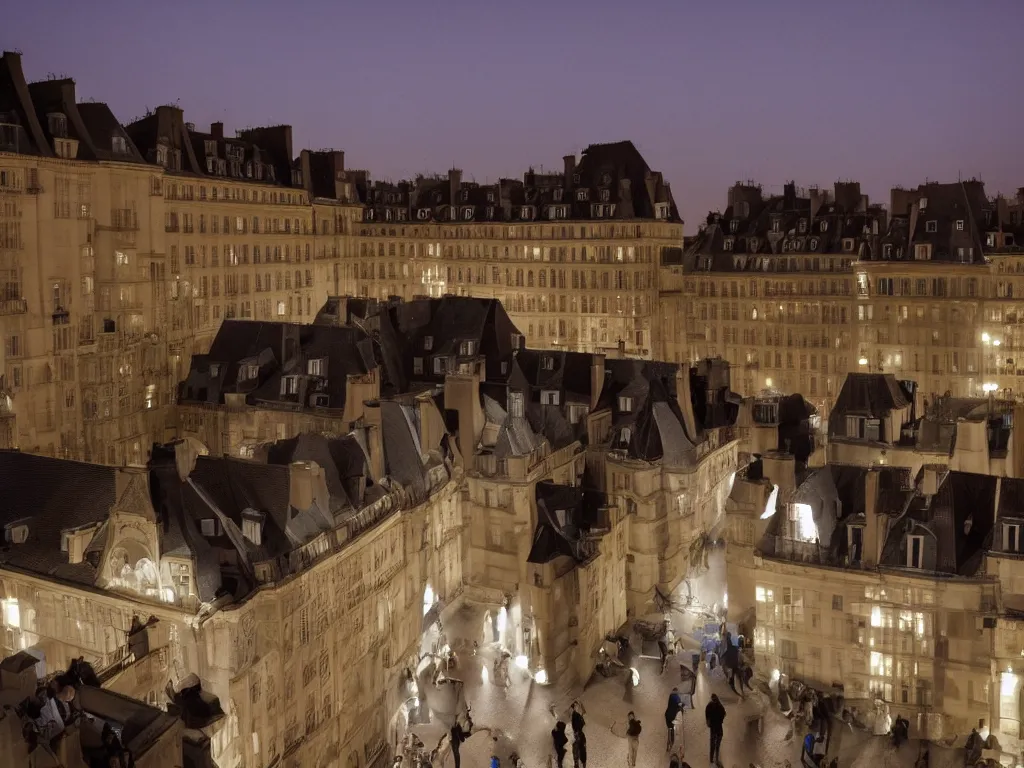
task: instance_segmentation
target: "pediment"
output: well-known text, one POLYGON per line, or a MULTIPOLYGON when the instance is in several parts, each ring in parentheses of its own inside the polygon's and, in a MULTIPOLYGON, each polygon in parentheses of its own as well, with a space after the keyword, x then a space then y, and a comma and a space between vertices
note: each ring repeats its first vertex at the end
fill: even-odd
POLYGON ((156 517, 152 504, 148 484, 148 473, 142 472, 132 472, 124 489, 120 492, 115 505, 115 510, 121 512, 140 517, 150 521, 155 521, 156 517))

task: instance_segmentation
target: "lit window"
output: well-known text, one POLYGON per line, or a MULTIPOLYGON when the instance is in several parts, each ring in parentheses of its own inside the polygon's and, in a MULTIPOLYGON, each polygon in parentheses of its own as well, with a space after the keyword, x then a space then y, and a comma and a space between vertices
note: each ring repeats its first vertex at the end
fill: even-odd
POLYGON ((632 412, 633 408, 633 402, 631 397, 625 396, 620 396, 618 399, 619 410, 622 412, 632 412))
POLYGON ((872 606, 871 611, 871 627, 882 627, 882 619, 881 608, 878 606, 872 606))
POLYGON ((283 316, 286 314, 285 303, 283 300, 277 302, 277 316, 283 316))
POLYGON ((21 629, 20 618, 20 607, 17 598, 11 598, 0 601, 0 607, 2 607, 2 611, 4 623, 11 629, 21 629))

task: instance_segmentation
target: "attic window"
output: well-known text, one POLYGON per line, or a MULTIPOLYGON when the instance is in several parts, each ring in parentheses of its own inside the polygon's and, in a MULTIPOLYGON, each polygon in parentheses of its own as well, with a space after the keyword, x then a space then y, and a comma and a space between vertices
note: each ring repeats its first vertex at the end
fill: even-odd
POLYGON ((298 394, 298 377, 294 376, 287 376, 282 378, 281 383, 281 389, 280 391, 281 395, 294 395, 298 394))
POLYGON ((471 340, 460 342, 460 356, 473 356, 476 352, 476 342, 471 340))
POLYGON ((432 350, 433 346, 433 336, 425 336, 423 344, 424 344, 424 350, 428 352, 432 350))
POLYGON ((559 391, 555 390, 545 390, 541 392, 541 403, 544 405, 550 405, 555 406, 559 405, 559 391))
POLYGON ((576 196, 578 201, 588 201, 588 190, 584 189, 577 190, 576 196))
POLYGON ((623 427, 620 431, 619 436, 619 440, 621 444, 629 445, 631 438, 631 429, 628 427, 623 427))
POLYGON ((211 377, 218 377, 220 372, 220 365, 216 363, 210 365, 210 369, 209 370, 211 377))
POLYGON ((260 516, 257 514, 243 514, 243 536, 254 545, 261 546, 262 541, 262 528, 260 516))
POLYGON ((510 392, 508 402, 508 411, 509 415, 515 418, 522 418, 524 415, 524 398, 522 392, 510 392))
POLYGON ((1003 523, 1003 548, 1005 552, 1017 553, 1021 553, 1020 540, 1020 524, 1012 523, 1003 523))
POLYGON ((503 360, 500 364, 500 371, 502 375, 507 374, 508 370, 508 363, 504 361, 503 360))
POLYGON ((488 193, 487 191, 486 199, 488 203, 492 203, 495 201, 495 197, 494 192, 490 191, 488 193))
POLYGON ((472 220, 474 216, 474 208, 468 206, 463 208, 463 218, 468 221, 472 220))
POLYGON ((117 154, 127 154, 127 146, 126 139, 122 136, 115 136, 112 137, 112 151, 117 154))
POLYGON ((554 370, 555 365, 554 364, 555 362, 553 357, 549 356, 545 356, 542 360, 542 370, 549 371, 554 370))
POLYGON ((442 356, 433 357, 433 371, 435 375, 444 375, 447 371, 446 358, 442 356))
POLYGON ((844 251, 848 252, 852 252, 854 250, 855 240, 852 238, 845 238, 843 241, 843 247, 844 251))
POLYGON ((923 211, 927 209, 928 201, 928 197, 921 197, 919 203, 919 208, 923 211))
POLYGON ((890 259, 892 256, 892 244, 884 244, 882 252, 884 259, 890 259))
POLYGON ((569 406, 569 422, 574 425, 578 423, 586 412, 587 408, 585 405, 576 403, 569 406))
POLYGON ((738 231, 739 221, 735 219, 730 221, 730 232, 735 233, 738 231))
POLYGON ((960 219, 962 220, 956 220, 955 225, 956 230, 959 231, 963 231, 964 229, 964 220, 960 219))
POLYGON ((204 537, 213 537, 218 535, 219 529, 218 521, 214 518, 205 518, 200 521, 201 532, 204 537))
POLYGON ((523 342, 523 338, 522 334, 514 333, 511 336, 511 345, 513 350, 518 350, 522 348, 523 342))
POLYGON ((807 230, 807 220, 801 219, 798 224, 798 231, 801 233, 805 233, 807 230))
POLYGON ((725 238, 723 242, 723 249, 726 251, 732 251, 733 247, 733 238, 725 238))
POLYGON ((926 222, 925 229, 926 233, 937 233, 937 220, 930 220, 926 222))
POLYGON ((425 208, 421 208, 417 210, 417 218, 420 220, 428 220, 430 217, 430 209, 425 208))
POLYGON ((669 218, 669 205, 666 203, 659 203, 655 205, 655 215, 656 219, 665 220, 669 218))
POLYGON ((632 412, 633 408, 633 401, 631 397, 625 396, 620 396, 618 399, 618 404, 620 412, 632 412))
POLYGON ((257 380, 259 373, 259 366, 256 364, 246 364, 241 367, 240 380, 243 381, 257 380))
POLYGON ((320 377, 324 375, 324 371, 326 368, 325 360, 321 358, 309 359, 307 366, 307 375, 320 377))
POLYGON ((413 373, 416 375, 422 375, 424 370, 422 357, 413 357, 413 373))
POLYGON ((906 564, 908 568, 914 568, 919 569, 923 568, 924 540, 924 535, 911 535, 907 537, 906 564))

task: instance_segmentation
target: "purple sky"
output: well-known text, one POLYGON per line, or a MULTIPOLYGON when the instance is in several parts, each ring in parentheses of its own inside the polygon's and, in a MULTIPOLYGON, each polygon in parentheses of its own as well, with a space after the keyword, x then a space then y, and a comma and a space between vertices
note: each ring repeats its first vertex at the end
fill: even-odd
POLYGON ((517 0, 376 1, 300 0, 158 3, 118 0, 38 0, 4 16, 0 47, 21 50, 29 79, 64 73, 77 80, 79 97, 107 101, 123 122, 159 104, 177 101, 197 127, 221 119, 228 131, 256 124, 293 124, 296 147, 345 149, 347 165, 390 179, 457 166, 477 181, 520 175, 530 165, 561 169, 561 157, 594 142, 633 139, 652 167, 666 173, 691 233, 709 209, 723 207, 728 184, 750 178, 774 192, 791 177, 804 186, 854 178, 874 200, 887 201, 889 186, 979 176, 992 194, 1024 186, 1022 63, 1018 38, 1024 26, 1023 0, 707 0, 517 0))

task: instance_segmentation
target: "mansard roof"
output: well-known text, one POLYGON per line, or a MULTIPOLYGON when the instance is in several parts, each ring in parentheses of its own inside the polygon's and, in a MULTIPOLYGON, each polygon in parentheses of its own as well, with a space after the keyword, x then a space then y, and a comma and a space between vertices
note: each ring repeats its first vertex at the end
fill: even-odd
POLYGON ((589 473, 585 473, 579 486, 560 485, 550 481, 537 482, 535 492, 538 522, 534 532, 534 540, 526 561, 536 564, 544 564, 560 556, 568 556, 582 563, 593 553, 593 549, 588 547, 587 536, 600 527, 599 510, 608 506, 608 499, 604 492, 596 489, 589 473))
POLYGON ((69 563, 68 553, 62 545, 63 531, 102 525, 107 520, 116 501, 118 468, 52 458, 4 450, 0 454, 0 521, 6 533, 20 524, 27 528, 27 537, 23 543, 0 541, 0 567, 27 571, 46 577, 93 586, 100 562, 99 553, 76 564, 69 563))
POLYGON ((365 206, 364 219, 366 223, 411 222, 488 222, 523 223, 586 220, 641 220, 658 218, 675 223, 681 222, 670 188, 660 172, 653 171, 631 141, 589 145, 583 152, 577 165, 574 155, 564 158, 564 173, 527 171, 521 179, 501 179, 492 185, 463 181, 461 170, 453 169, 445 176, 420 177, 400 182, 356 183, 365 206))
POLYGON ((242 394, 247 404, 294 409, 323 408, 339 409, 345 406, 347 377, 367 374, 377 368, 372 339, 359 327, 330 325, 238 320, 226 320, 221 325, 207 354, 193 356, 189 374, 180 387, 179 402, 224 405, 226 394, 242 394), (282 382, 285 377, 295 377, 295 386, 282 382))

